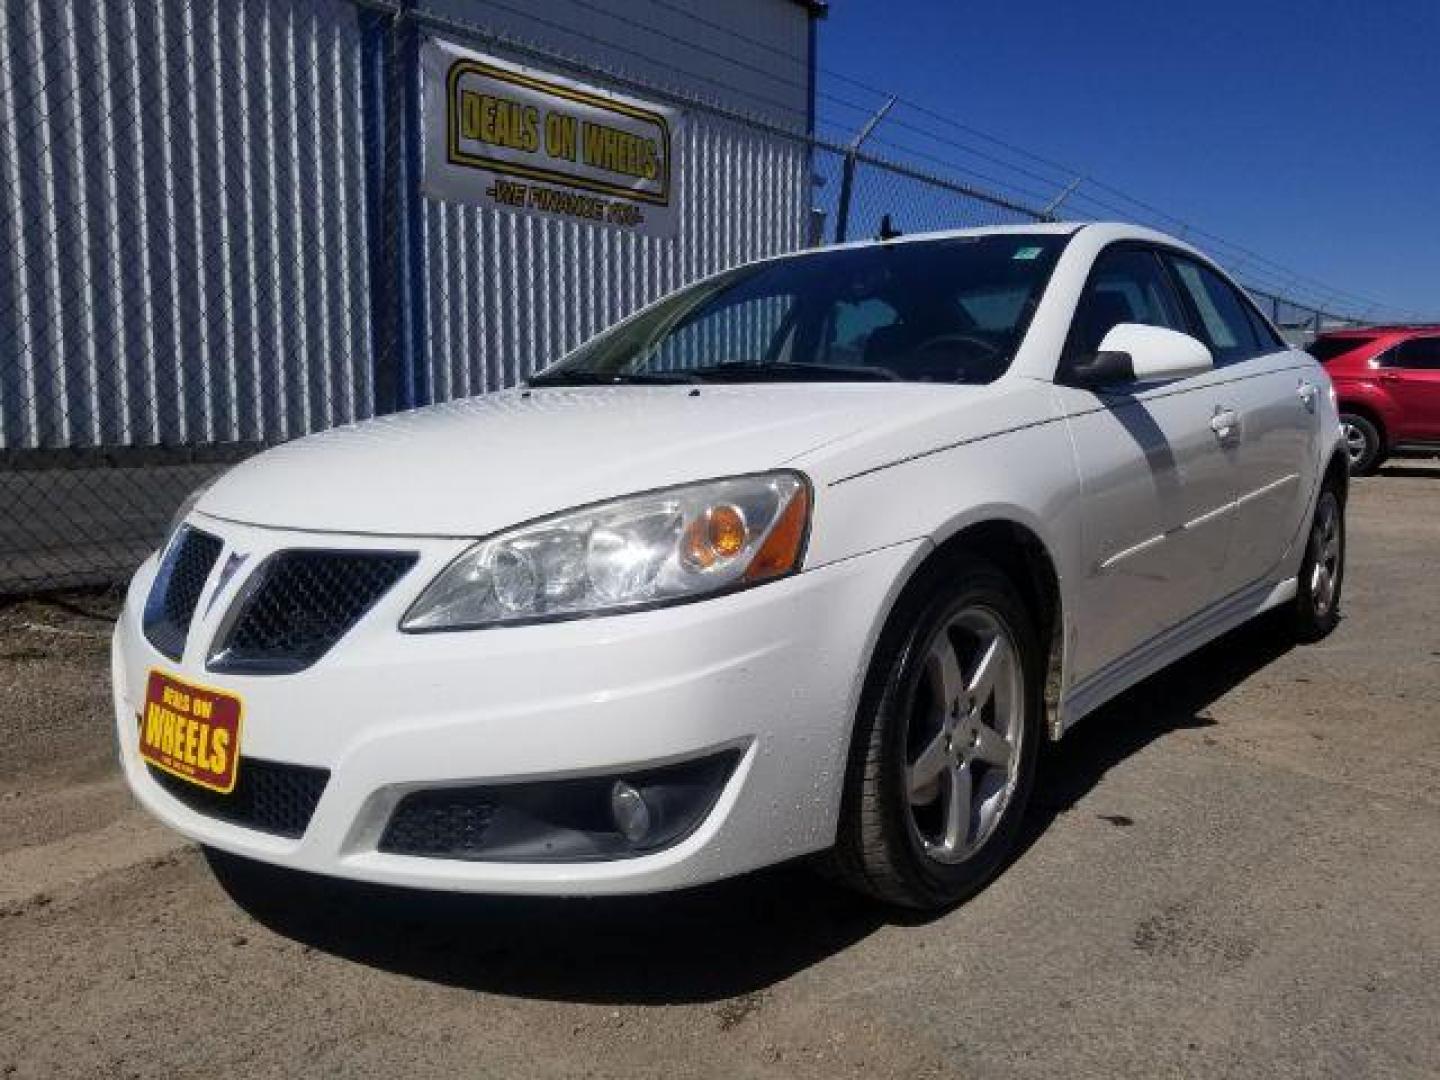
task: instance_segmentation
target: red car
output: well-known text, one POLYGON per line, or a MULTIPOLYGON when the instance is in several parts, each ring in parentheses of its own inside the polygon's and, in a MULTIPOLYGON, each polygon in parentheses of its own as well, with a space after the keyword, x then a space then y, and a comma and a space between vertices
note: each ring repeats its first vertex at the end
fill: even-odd
POLYGON ((1324 365, 1334 384, 1352 473, 1366 474, 1377 468, 1393 450, 1404 445, 1440 445, 1440 325, 1424 326, 1382 326, 1332 331, 1320 334, 1307 350, 1324 365))

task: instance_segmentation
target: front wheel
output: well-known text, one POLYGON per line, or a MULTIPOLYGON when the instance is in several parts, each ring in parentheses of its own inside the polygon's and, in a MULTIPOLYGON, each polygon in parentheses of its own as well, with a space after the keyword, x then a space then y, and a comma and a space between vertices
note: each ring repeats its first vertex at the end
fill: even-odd
POLYGON ((1345 565, 1345 525, 1343 504, 1335 487, 1327 486, 1322 491, 1318 500, 1299 577, 1294 612, 1294 620, 1298 636, 1305 641, 1317 641, 1333 631, 1340 619, 1340 605, 1345 565))
POLYGON ((1341 430, 1350 471, 1352 475, 1370 475, 1384 460, 1384 444, 1378 428, 1366 416, 1350 413, 1342 413, 1340 417, 1341 430))
POLYGON ((976 892, 1000 869, 1016 847, 1043 734, 1040 656, 1032 621, 1014 587, 998 569, 978 559, 968 559, 902 600, 876 652, 857 722, 833 864, 847 884, 885 902, 928 911, 946 907, 976 892))

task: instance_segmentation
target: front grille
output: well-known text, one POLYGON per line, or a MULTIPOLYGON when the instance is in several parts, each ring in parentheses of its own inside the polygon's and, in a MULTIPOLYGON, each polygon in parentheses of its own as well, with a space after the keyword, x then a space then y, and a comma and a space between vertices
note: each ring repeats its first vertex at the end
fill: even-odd
POLYGON ((475 856, 480 852, 495 813, 495 804, 482 789, 436 789, 411 792, 400 801, 388 822, 379 844, 381 852, 419 856, 462 858, 475 856))
POLYGON ((296 839, 304 834, 329 778, 328 770, 242 757, 239 763, 236 786, 230 794, 224 794, 200 787, 152 766, 146 766, 157 783, 178 800, 199 814, 263 832, 296 839))
POLYGON ((177 661, 181 658, 193 616, 211 571, 222 550, 222 540, 190 526, 182 526, 169 548, 159 568, 143 612, 143 627, 146 637, 160 652, 177 661))
POLYGON ((266 672, 295 672, 311 665, 337 643, 417 561, 415 553, 294 550, 274 554, 256 573, 256 582, 247 590, 218 647, 212 653, 210 667, 215 670, 266 672))

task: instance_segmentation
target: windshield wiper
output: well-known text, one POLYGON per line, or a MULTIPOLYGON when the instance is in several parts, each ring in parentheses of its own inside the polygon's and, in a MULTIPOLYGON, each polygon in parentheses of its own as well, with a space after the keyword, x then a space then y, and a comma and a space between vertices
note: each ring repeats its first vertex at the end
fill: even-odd
POLYGON ((698 380, 688 373, 626 372, 606 372, 578 369, 534 376, 525 381, 528 387, 590 386, 605 385, 674 385, 694 383, 698 380))
POLYGON ((810 364, 778 361, 765 363, 759 362, 730 361, 723 363, 687 369, 687 373, 702 381, 727 382, 774 381, 900 381, 900 376, 888 368, 873 366, 810 364))

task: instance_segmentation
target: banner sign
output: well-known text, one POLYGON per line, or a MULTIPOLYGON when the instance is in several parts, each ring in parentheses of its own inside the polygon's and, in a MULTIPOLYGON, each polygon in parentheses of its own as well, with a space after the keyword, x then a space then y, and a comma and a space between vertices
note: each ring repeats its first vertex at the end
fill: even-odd
POLYGON ((681 115, 675 111, 504 61, 436 39, 426 39, 422 49, 424 158, 423 192, 431 197, 598 224, 651 236, 674 237, 677 225, 675 145, 681 115))

